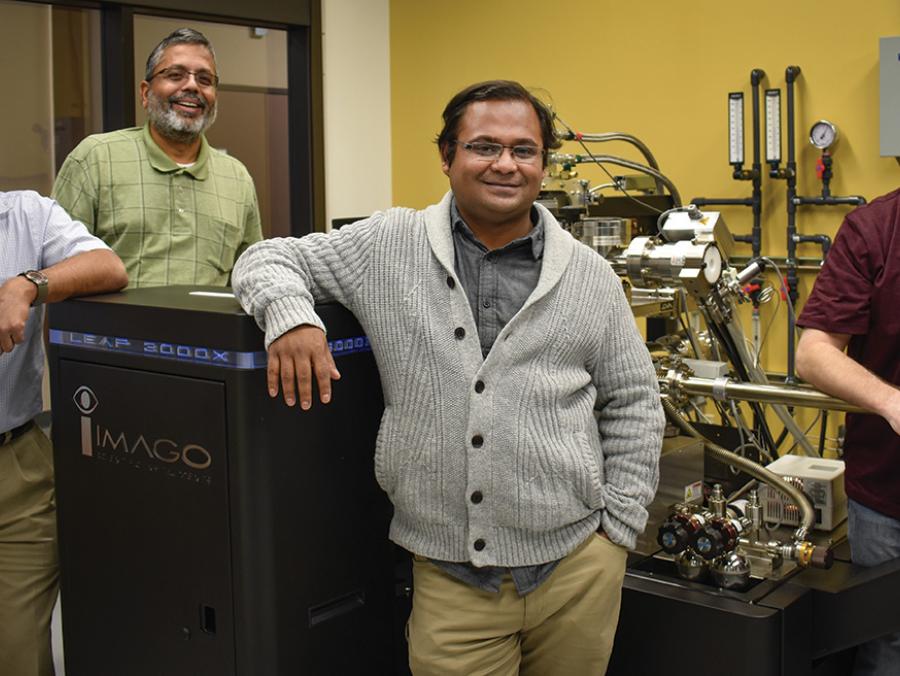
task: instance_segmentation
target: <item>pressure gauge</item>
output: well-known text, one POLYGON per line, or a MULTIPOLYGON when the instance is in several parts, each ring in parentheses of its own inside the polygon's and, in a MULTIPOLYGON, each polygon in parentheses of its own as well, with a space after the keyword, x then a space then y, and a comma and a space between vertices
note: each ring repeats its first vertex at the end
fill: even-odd
POLYGON ((703 264, 704 262, 703 273, 706 280, 711 284, 715 284, 721 276, 723 267, 721 254, 717 246, 713 245, 708 245, 703 255, 703 264))
POLYGON ((835 125, 828 121, 823 119, 818 121, 813 124, 810 130, 809 140, 812 145, 818 149, 825 150, 832 146, 836 142, 838 135, 838 131, 835 125))

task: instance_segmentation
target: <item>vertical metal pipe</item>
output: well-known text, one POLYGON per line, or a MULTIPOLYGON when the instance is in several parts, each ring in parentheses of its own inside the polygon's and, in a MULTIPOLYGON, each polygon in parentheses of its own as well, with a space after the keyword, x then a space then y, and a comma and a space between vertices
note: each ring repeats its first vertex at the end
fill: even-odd
MULTIPOLYGON (((786 168, 787 198, 787 290, 792 303, 796 305, 798 279, 796 253, 796 184, 795 132, 794 107, 794 82, 801 72, 799 66, 787 66, 785 73, 787 96, 787 139, 788 157, 786 168)), ((789 312, 788 317, 787 355, 787 382, 795 382, 795 324, 792 316, 789 312)))
POLYGON ((753 257, 758 258, 761 254, 761 236, 762 174, 760 150, 760 87, 761 81, 765 76, 765 72, 760 69, 753 69, 751 73, 753 142, 753 162, 751 170, 752 176, 752 204, 753 222, 751 240, 753 257))

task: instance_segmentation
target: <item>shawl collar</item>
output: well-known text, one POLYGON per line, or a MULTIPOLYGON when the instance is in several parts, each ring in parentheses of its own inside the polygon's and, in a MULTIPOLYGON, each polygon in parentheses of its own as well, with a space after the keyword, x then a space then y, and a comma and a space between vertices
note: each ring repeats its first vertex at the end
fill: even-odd
MULTIPOLYGON (((540 276, 537 284, 518 314, 551 291, 559 281, 567 266, 575 249, 576 242, 572 236, 562 228, 550 212, 538 202, 534 205, 541 213, 545 226, 545 245, 540 276)), ((424 212, 425 227, 430 246, 436 258, 446 271, 455 278, 454 251, 450 215, 450 204, 453 192, 448 192, 439 203, 427 207, 424 212)))

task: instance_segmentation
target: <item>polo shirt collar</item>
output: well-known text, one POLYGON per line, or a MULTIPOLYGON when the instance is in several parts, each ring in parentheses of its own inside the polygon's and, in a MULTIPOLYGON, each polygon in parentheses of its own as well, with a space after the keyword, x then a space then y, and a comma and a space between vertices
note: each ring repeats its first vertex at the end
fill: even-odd
POLYGON ((0 191, 0 214, 4 213, 11 208, 11 202, 8 198, 5 192, 0 191))
POLYGON ((204 134, 201 134, 201 145, 196 161, 189 167, 182 167, 168 156, 157 144, 150 133, 148 120, 142 128, 143 139, 151 166, 158 171, 165 173, 171 173, 181 171, 190 174, 194 179, 205 180, 208 176, 208 168, 209 146, 204 134))

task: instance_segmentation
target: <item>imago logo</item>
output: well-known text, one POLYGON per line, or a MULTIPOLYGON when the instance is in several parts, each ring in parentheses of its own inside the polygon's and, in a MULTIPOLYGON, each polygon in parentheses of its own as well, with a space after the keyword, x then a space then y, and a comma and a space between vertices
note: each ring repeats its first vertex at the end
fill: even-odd
POLYGON ((93 450, 90 415, 97 407, 99 402, 93 391, 88 386, 81 386, 75 392, 73 398, 76 408, 81 412, 81 440, 82 454, 89 457, 93 456, 93 450))
POLYGON ((212 457, 209 451, 201 445, 194 443, 182 444, 171 439, 159 438, 144 434, 127 433, 120 430, 114 431, 110 428, 94 422, 91 416, 98 407, 99 403, 98 397, 89 387, 82 385, 74 392, 73 399, 76 407, 81 414, 81 451, 83 456, 92 457, 101 453, 111 460, 112 454, 138 461, 143 455, 148 460, 172 465, 180 463, 194 470, 205 470, 212 465, 212 457))

